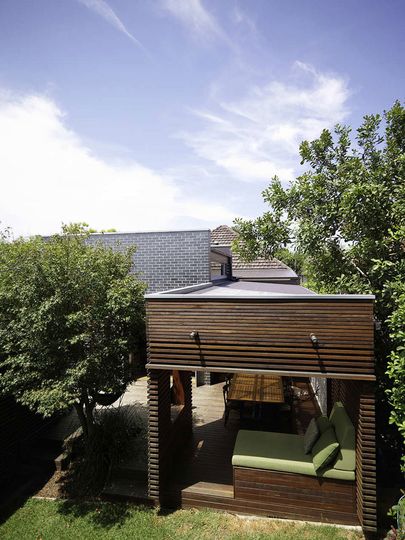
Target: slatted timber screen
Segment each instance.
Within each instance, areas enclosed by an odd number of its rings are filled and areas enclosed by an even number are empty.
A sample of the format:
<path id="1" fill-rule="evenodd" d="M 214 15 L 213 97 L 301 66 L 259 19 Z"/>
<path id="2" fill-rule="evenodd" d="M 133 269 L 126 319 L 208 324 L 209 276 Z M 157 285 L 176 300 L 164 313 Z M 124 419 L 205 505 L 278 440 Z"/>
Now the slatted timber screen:
<path id="1" fill-rule="evenodd" d="M 376 474 L 375 418 L 375 397 L 372 383 L 360 381 L 354 381 L 332 380 L 331 385 L 331 393 L 332 401 L 342 401 L 356 428 L 356 488 L 357 514 L 364 531 L 374 533 L 377 528 Z"/>
<path id="2" fill-rule="evenodd" d="M 148 358 L 149 366 L 167 366 L 196 369 L 227 370 L 265 370 L 340 377 L 347 376 L 360 379 L 374 379 L 373 339 L 373 305 L 371 300 L 328 300 L 324 299 L 298 300 L 236 299 L 220 301 L 211 298 L 201 301 L 185 297 L 178 300 L 147 299 Z M 310 337 L 311 332 L 318 338 L 318 348 L 313 347 Z M 198 332 L 199 340 L 189 339 L 192 331 Z"/>
<path id="3" fill-rule="evenodd" d="M 165 465 L 165 452 L 164 443 L 165 439 L 169 434 L 171 425 L 170 410 L 170 372 L 160 371 L 149 371 L 148 386 L 149 434 L 148 473 L 148 484 L 149 496 L 158 502 L 161 484 L 164 483 L 166 470 Z"/>
<path id="4" fill-rule="evenodd" d="M 181 380 L 184 392 L 184 406 L 173 423 L 171 417 L 171 406 L 170 371 L 160 370 L 149 370 L 148 375 L 148 407 L 149 411 L 148 442 L 149 447 L 148 458 L 148 488 L 149 496 L 158 503 L 162 503 L 162 496 L 167 478 L 171 470 L 173 460 L 177 451 L 192 432 L 192 397 L 191 372 L 185 372 L 181 374 Z"/>
<path id="5" fill-rule="evenodd" d="M 358 519 L 356 513 L 356 488 L 354 482 L 331 479 L 324 479 L 301 474 L 239 467 L 234 467 L 234 484 L 236 504 L 244 504 L 247 509 L 252 507 L 269 516 L 293 519 L 298 519 L 354 525 L 358 525 Z"/>

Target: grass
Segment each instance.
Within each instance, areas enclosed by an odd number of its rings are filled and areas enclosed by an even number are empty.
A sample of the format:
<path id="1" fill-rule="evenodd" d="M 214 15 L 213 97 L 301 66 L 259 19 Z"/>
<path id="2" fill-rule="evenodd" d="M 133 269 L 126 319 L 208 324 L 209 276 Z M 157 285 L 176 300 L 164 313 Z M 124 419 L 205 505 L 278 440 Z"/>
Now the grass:
<path id="1" fill-rule="evenodd" d="M 26 504 L 14 513 L 7 521 L 0 525 L 0 539 L 14 540 L 122 540 L 126 539 L 137 540 L 188 540 L 192 539 L 205 540 L 213 539 L 218 540 L 297 540 L 358 540 L 364 537 L 359 532 L 328 526 L 319 526 L 261 519 L 250 520 L 227 514 L 210 511 L 181 510 L 161 516 L 158 511 L 124 504 L 106 503 L 80 503 L 29 499 Z"/>

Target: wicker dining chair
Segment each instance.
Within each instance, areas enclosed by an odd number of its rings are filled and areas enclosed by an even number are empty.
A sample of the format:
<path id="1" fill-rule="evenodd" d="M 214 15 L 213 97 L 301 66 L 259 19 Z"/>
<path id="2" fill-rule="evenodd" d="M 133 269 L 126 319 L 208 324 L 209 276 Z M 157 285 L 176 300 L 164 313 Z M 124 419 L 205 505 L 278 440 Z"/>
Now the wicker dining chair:
<path id="1" fill-rule="evenodd" d="M 226 383 L 223 387 L 224 409 L 224 425 L 225 427 L 227 423 L 231 409 L 240 411 L 240 405 L 238 402 L 234 401 L 228 399 L 229 389 L 230 385 Z"/>

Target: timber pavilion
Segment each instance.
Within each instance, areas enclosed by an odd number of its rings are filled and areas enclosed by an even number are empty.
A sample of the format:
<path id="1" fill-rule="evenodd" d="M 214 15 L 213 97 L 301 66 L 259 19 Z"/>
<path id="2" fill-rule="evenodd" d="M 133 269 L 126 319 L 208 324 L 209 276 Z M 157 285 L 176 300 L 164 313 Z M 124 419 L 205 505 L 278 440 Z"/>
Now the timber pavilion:
<path id="1" fill-rule="evenodd" d="M 366 534 L 371 535 L 376 531 L 376 495 L 373 295 L 318 295 L 299 285 L 290 285 L 225 280 L 182 289 L 147 295 L 149 440 L 148 447 L 148 495 L 156 504 L 172 507 L 208 507 L 233 512 L 361 526 Z M 214 383 L 203 403 L 193 406 L 192 383 L 194 372 L 209 372 Z M 313 381 L 324 384 L 325 405 L 322 416 Z M 314 417 L 317 434 L 308 453 L 306 428 Z"/>

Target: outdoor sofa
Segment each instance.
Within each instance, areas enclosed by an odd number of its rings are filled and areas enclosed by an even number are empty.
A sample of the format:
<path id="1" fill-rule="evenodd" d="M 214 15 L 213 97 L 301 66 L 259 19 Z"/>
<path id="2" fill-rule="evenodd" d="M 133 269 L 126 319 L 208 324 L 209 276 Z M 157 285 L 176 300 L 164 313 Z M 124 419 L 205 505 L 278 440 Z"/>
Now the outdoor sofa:
<path id="1" fill-rule="evenodd" d="M 270 512 L 277 505 L 286 508 L 316 508 L 319 512 L 319 518 L 339 522 L 351 522 L 356 514 L 355 468 L 356 464 L 355 439 L 355 429 L 341 402 L 336 402 L 329 417 L 323 416 L 316 419 L 320 436 L 312 451 L 307 454 L 304 449 L 304 436 L 300 435 L 271 432 L 240 430 L 235 443 L 232 461 L 234 476 L 234 497 L 240 499 L 255 497 L 268 501 Z M 319 464 L 314 453 L 324 452 L 323 443 L 325 430 L 332 438 L 335 433 L 336 440 L 334 454 L 331 462 L 324 467 L 316 469 L 314 463 Z"/>

